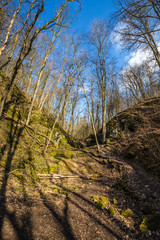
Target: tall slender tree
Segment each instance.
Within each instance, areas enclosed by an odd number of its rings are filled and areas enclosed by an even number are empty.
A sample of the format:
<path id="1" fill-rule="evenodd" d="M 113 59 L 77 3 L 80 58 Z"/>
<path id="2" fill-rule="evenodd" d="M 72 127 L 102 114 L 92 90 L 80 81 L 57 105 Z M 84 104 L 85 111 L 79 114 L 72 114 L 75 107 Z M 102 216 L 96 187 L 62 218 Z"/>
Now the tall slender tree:
<path id="1" fill-rule="evenodd" d="M 110 47 L 110 43 L 109 39 L 110 29 L 108 22 L 103 20 L 95 20 L 91 26 L 90 31 L 88 34 L 88 41 L 91 47 L 92 51 L 92 55 L 90 60 L 93 65 L 93 66 L 95 73 L 96 78 L 100 87 L 101 96 L 102 104 L 102 142 L 105 143 L 106 139 L 106 117 L 107 109 L 106 96 L 107 84 L 109 73 L 110 57 L 109 53 Z"/>

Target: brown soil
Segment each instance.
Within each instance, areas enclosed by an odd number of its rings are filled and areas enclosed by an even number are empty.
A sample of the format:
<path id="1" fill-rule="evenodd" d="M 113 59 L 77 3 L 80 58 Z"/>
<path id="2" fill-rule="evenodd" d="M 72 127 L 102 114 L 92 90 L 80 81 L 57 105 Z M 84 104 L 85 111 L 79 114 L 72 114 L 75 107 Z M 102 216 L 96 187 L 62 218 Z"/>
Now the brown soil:
<path id="1" fill-rule="evenodd" d="M 140 233 L 139 226 L 143 218 L 147 216 L 142 207 L 150 205 L 152 209 L 152 214 L 160 214 L 160 203 L 159 205 L 160 193 L 159 182 L 154 178 L 150 176 L 142 169 L 136 165 L 129 163 L 110 155 L 108 151 L 101 145 L 101 154 L 97 153 L 94 147 L 83 150 L 74 159 L 66 160 L 75 162 L 75 167 L 70 175 L 64 176 L 41 176 L 41 181 L 31 188 L 26 182 L 23 186 L 23 191 L 14 190 L 9 184 L 6 193 L 1 193 L 0 206 L 0 239 L 3 240 L 61 240 L 66 239 L 71 240 L 115 240 L 124 240 L 122 239 L 137 240 L 145 239 L 152 240 L 158 240 L 160 236 L 160 229 L 152 230 L 144 234 Z M 90 199 L 93 195 L 100 197 L 104 196 L 108 198 L 110 202 L 105 208 L 100 209 L 96 207 L 96 203 Z M 124 218 L 121 214 L 122 210 L 129 208 L 133 211 L 133 217 Z M 88 159 L 88 171 L 84 172 L 78 170 L 85 164 Z M 115 208 L 115 214 L 112 218 L 107 209 L 111 206 Z M 113 198 L 117 199 L 118 205 L 114 205 Z M 3 186 L 5 178 L 1 179 Z"/>

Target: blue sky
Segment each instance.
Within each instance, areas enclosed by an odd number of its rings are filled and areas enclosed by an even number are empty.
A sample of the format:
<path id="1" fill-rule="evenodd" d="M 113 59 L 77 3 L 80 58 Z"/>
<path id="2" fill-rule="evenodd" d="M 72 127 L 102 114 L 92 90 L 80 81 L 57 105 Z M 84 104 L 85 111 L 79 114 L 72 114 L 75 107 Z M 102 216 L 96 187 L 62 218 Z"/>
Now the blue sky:
<path id="1" fill-rule="evenodd" d="M 95 18 L 102 18 L 106 19 L 111 17 L 111 15 L 115 10 L 115 5 L 114 0 L 81 0 L 82 5 L 80 6 L 82 7 L 81 12 L 80 12 L 78 17 L 73 25 L 73 29 L 77 32 L 80 33 L 84 32 L 88 30 L 90 25 Z"/>
<path id="2" fill-rule="evenodd" d="M 76 15 L 71 27 L 73 34 L 82 34 L 88 31 L 90 26 L 94 19 L 98 19 L 102 18 L 105 19 L 111 19 L 113 13 L 115 12 L 116 8 L 116 0 L 80 0 L 81 4 L 81 11 Z M 127 52 L 123 52 L 119 47 L 118 49 L 116 42 L 112 49 L 112 53 L 113 55 L 117 60 L 117 67 L 119 68 L 123 68 L 123 67 L 126 63 L 125 59 L 127 59 L 126 56 L 128 54 Z M 47 0 L 46 3 L 46 7 L 47 17 L 51 17 L 53 13 L 56 9 L 55 7 L 56 3 L 54 0 Z M 73 3 L 73 9 L 78 6 L 77 4 Z M 59 0 L 58 2 L 57 0 L 57 6 L 58 4 Z"/>
<path id="3" fill-rule="evenodd" d="M 81 0 L 81 8 L 82 8 L 78 16 L 75 20 L 75 21 L 72 25 L 73 32 L 77 34 L 82 34 L 88 31 L 90 26 L 94 19 L 99 18 L 107 19 L 111 19 L 112 15 L 115 13 L 116 9 L 116 0 Z M 121 69 L 127 63 L 127 59 L 126 57 L 128 54 L 127 50 L 125 53 L 120 47 L 119 48 L 116 42 L 112 48 L 112 53 L 115 58 L 117 62 L 117 67 Z"/>
<path id="4" fill-rule="evenodd" d="M 74 24 L 72 24 L 73 31 L 80 33 L 84 32 L 88 30 L 90 25 L 95 18 L 110 18 L 115 9 L 115 1 L 117 0 L 80 0 L 81 4 L 81 10 L 78 15 L 75 19 Z M 51 0 L 47 0 L 46 3 L 46 8 L 47 16 L 52 16 L 52 14 L 56 9 L 56 3 L 58 7 L 60 1 Z M 74 6 L 72 7 L 74 8 L 78 6 L 78 4 L 74 3 L 70 5 Z"/>
<path id="5" fill-rule="evenodd" d="M 113 13 L 117 10 L 116 8 L 116 4 L 117 0 L 79 0 L 81 3 L 81 11 L 76 15 L 71 27 L 73 34 L 82 34 L 88 31 L 90 26 L 94 19 L 101 19 L 99 18 L 107 19 L 111 19 Z M 128 52 L 126 49 L 126 51 L 122 51 L 122 50 L 118 37 L 115 36 L 115 40 L 114 44 L 112 48 L 112 53 L 115 58 L 116 58 L 117 62 L 117 67 L 121 69 L 126 65 L 128 65 L 128 63 L 133 65 L 137 62 L 141 62 L 141 56 L 143 52 L 143 58 L 145 59 L 148 54 L 148 52 L 144 52 L 142 48 L 137 51 L 132 51 Z M 58 7 L 61 0 L 46 0 L 46 9 L 47 17 L 51 18 L 56 10 L 56 4 Z M 74 7 L 73 8 L 73 9 L 78 8 L 78 4 L 74 3 L 69 4 Z M 159 47 L 160 45 L 160 40 L 158 40 L 159 42 Z M 45 14 L 43 17 L 45 18 Z"/>

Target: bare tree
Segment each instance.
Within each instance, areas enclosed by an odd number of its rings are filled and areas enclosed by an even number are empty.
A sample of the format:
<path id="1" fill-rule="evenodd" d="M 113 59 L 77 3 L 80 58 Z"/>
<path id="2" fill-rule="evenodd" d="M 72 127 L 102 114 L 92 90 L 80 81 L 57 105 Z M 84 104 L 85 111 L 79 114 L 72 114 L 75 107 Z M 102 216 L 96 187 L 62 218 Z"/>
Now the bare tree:
<path id="1" fill-rule="evenodd" d="M 108 119 L 109 119 L 114 116 L 123 109 L 122 98 L 117 81 L 117 75 L 112 73 L 110 77 L 109 85 L 107 91 L 107 109 Z"/>
<path id="2" fill-rule="evenodd" d="M 59 119 L 59 114 L 60 116 L 61 109 L 63 105 L 64 99 L 64 93 L 62 97 L 62 98 L 59 104 L 59 107 L 57 107 L 58 110 L 56 114 L 56 117 L 52 126 L 51 132 L 50 133 L 49 138 L 47 142 L 46 146 L 44 150 L 44 154 L 46 152 L 50 143 L 54 130 L 58 119 Z"/>
<path id="3" fill-rule="evenodd" d="M 64 2 L 57 11 L 54 17 L 50 20 L 43 24 L 38 26 L 37 22 L 40 16 L 40 15 L 44 10 L 44 6 L 45 0 L 37 0 L 32 2 L 29 4 L 35 3 L 34 10 L 34 15 L 31 19 L 29 24 L 25 24 L 25 31 L 23 39 L 23 43 L 19 51 L 17 59 L 8 83 L 2 96 L 0 102 L 0 116 L 2 116 L 4 105 L 6 101 L 8 94 L 10 91 L 15 81 L 18 72 L 24 60 L 31 50 L 32 49 L 32 45 L 35 40 L 39 34 L 41 32 L 44 30 L 48 30 L 54 26 L 60 24 L 56 21 L 63 15 L 64 11 L 68 5 L 72 2 L 78 2 L 75 0 L 65 0 Z"/>
<path id="4" fill-rule="evenodd" d="M 59 28 L 57 33 L 57 26 L 59 25 L 56 25 L 56 28 L 53 34 L 52 40 L 50 45 L 49 45 L 44 58 L 42 62 L 41 67 L 39 72 L 38 77 L 36 84 L 36 86 L 33 96 L 31 104 L 27 118 L 26 123 L 28 125 L 30 118 L 31 113 L 33 108 L 34 103 L 37 96 L 38 91 L 40 82 L 44 71 L 44 69 L 46 65 L 48 59 L 50 55 L 52 50 L 53 50 L 53 46 L 55 42 L 56 39 L 60 33 L 60 32 L 62 28 L 62 27 Z"/>
<path id="5" fill-rule="evenodd" d="M 150 49 L 153 54 L 153 56 L 157 63 L 160 68 L 160 54 L 158 46 L 157 37 L 160 31 L 160 4 L 159 0 L 130 0 L 128 1 L 118 0 L 120 8 L 119 9 L 117 13 L 118 19 L 120 22 L 120 30 L 115 31 L 121 36 L 121 41 L 123 42 L 124 46 L 127 46 L 130 50 L 133 46 L 137 48 L 141 46 L 141 47 Z"/>
<path id="6" fill-rule="evenodd" d="M 15 11 L 11 19 L 7 32 L 5 39 L 1 47 L 0 48 L 0 58 L 2 54 L 2 53 L 5 49 L 7 45 L 11 32 L 13 25 L 17 15 L 19 12 L 22 4 L 22 0 L 19 0 L 19 5 L 17 9 Z"/>
<path id="7" fill-rule="evenodd" d="M 67 102 L 69 97 L 75 81 L 75 74 L 76 76 L 75 67 L 75 57 L 74 55 L 73 62 L 69 62 L 69 64 L 67 64 L 67 61 L 66 64 L 67 65 L 69 65 L 65 67 L 68 69 L 65 69 L 64 73 L 65 83 L 64 81 L 65 89 L 65 93 L 64 93 L 65 95 L 63 104 L 62 108 L 61 117 L 61 123 L 63 128 L 64 126 L 65 110 Z"/>
<path id="8" fill-rule="evenodd" d="M 71 110 L 70 119 L 68 127 L 68 131 L 69 135 L 71 133 L 73 137 L 74 131 L 74 126 L 75 120 L 74 122 L 75 116 L 74 118 L 75 112 L 75 111 L 77 104 L 79 100 L 79 90 L 80 88 L 78 83 L 77 83 L 71 94 L 71 101 L 70 99 L 71 105 Z"/>
<path id="9" fill-rule="evenodd" d="M 82 80 L 81 75 L 83 72 L 85 68 L 85 66 L 84 62 L 86 58 L 85 54 L 80 57 L 80 59 L 77 59 L 77 54 L 76 56 L 77 52 L 76 51 L 78 47 L 79 43 L 76 46 L 75 50 L 73 51 L 75 51 L 75 55 L 76 67 L 78 78 L 80 82 L 83 89 L 87 104 L 90 117 L 91 118 L 92 126 L 95 138 L 98 152 L 100 152 L 100 149 L 97 136 L 96 130 L 94 122 L 94 120 L 90 106 L 86 91 L 85 86 Z"/>
<path id="10" fill-rule="evenodd" d="M 131 93 L 136 102 L 141 100 L 142 98 L 143 100 L 147 98 L 156 96 L 156 93 L 158 89 L 158 73 L 159 72 L 155 71 L 155 67 L 153 67 L 149 66 L 147 62 L 146 62 L 142 64 L 143 65 L 129 67 L 123 70 L 121 80 L 122 85 Z"/>
<path id="11" fill-rule="evenodd" d="M 95 74 L 99 84 L 100 88 L 102 103 L 102 142 L 105 143 L 106 139 L 106 114 L 107 110 L 106 95 L 107 83 L 109 74 L 110 58 L 109 52 L 110 48 L 110 44 L 109 39 L 110 28 L 108 22 L 103 20 L 101 21 L 95 20 L 91 26 L 90 34 L 89 32 L 88 35 L 88 41 L 92 49 L 92 55 L 90 58 L 95 70 Z"/>

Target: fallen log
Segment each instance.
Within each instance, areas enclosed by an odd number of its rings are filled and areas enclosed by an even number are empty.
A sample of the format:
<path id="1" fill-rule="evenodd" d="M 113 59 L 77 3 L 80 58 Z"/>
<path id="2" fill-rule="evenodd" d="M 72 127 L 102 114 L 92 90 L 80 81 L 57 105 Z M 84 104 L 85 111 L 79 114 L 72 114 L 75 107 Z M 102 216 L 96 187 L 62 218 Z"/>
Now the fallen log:
<path id="1" fill-rule="evenodd" d="M 36 174 L 40 177 L 38 178 L 56 178 L 54 179 L 59 178 L 78 178 L 81 176 L 75 175 L 67 175 L 53 174 Z"/>

